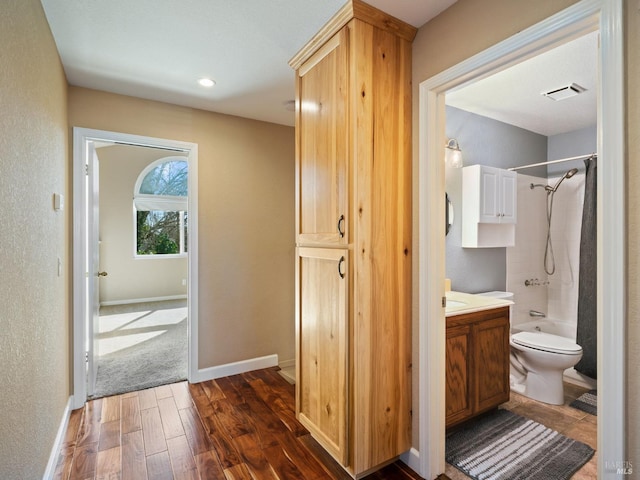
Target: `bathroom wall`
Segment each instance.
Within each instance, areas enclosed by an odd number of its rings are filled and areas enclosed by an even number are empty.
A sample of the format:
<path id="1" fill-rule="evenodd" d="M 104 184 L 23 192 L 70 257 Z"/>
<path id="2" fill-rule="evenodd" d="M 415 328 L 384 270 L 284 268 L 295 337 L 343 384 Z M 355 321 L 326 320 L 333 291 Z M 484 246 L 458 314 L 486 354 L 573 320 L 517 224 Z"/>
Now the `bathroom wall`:
<path id="1" fill-rule="evenodd" d="M 502 168 L 507 168 L 545 161 L 547 157 L 547 137 L 485 117 L 452 107 L 446 107 L 446 137 L 457 139 L 462 151 L 464 166 L 480 164 Z M 454 221 L 446 240 L 446 276 L 451 279 L 453 290 L 472 293 L 506 289 L 507 262 L 506 248 L 461 248 L 462 170 L 446 167 L 446 189 L 454 208 Z M 545 167 L 537 167 L 526 171 L 531 174 L 545 176 Z M 521 216 L 519 211 L 519 219 L 527 219 L 526 215 Z"/>
<path id="2" fill-rule="evenodd" d="M 545 179 L 519 175 L 518 192 L 518 219 L 527 218 L 527 222 L 518 222 L 516 229 L 516 245 L 507 249 L 507 290 L 514 292 L 516 305 L 513 312 L 512 324 L 516 325 L 531 320 L 527 312 L 532 309 L 544 312 L 550 318 L 577 324 L 577 309 L 579 262 L 579 249 L 584 191 L 584 164 L 582 160 L 565 162 L 548 166 L 548 184 L 554 185 L 565 172 L 572 168 L 579 168 L 580 172 L 570 179 L 565 180 L 555 194 L 551 230 L 556 269 L 554 274 L 548 276 L 544 270 L 544 256 L 547 230 L 546 217 L 546 193 L 540 188 L 530 190 L 529 183 L 547 183 Z M 596 152 L 597 132 L 596 125 L 575 131 L 548 137 L 548 161 Z M 539 285 L 526 287 L 523 282 L 528 279 L 538 279 Z"/>

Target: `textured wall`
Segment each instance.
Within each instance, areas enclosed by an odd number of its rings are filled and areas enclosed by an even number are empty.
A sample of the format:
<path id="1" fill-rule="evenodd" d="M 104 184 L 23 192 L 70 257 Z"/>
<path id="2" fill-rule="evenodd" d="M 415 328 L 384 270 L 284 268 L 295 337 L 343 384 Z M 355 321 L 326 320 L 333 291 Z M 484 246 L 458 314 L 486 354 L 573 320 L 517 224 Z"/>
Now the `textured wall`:
<path id="1" fill-rule="evenodd" d="M 0 479 L 34 479 L 42 477 L 70 393 L 69 378 L 70 297 L 69 288 L 69 172 L 67 166 L 66 80 L 40 2 L 36 0 L 4 0 L 0 20 L 0 191 L 4 206 L 0 231 L 0 372 Z M 59 212 L 53 211 L 53 192 L 65 195 L 67 208 Z M 58 258 L 61 263 L 59 276 Z"/>
<path id="2" fill-rule="evenodd" d="M 270 354 L 277 353 L 281 361 L 294 359 L 294 128 L 282 126 L 75 87 L 69 89 L 69 125 L 198 143 L 199 208 L 199 369 Z"/>
<path id="3" fill-rule="evenodd" d="M 100 270 L 109 273 L 100 279 L 100 302 L 108 302 L 180 295 L 187 295 L 187 287 L 182 285 L 182 279 L 187 279 L 188 271 L 187 258 L 162 258 L 157 256 L 144 258 L 134 258 L 135 239 L 132 201 L 135 184 L 142 170 L 155 160 L 169 156 L 176 156 L 177 153 L 151 148 L 132 146 L 118 145 L 96 149 L 99 160 L 100 232 Z"/>

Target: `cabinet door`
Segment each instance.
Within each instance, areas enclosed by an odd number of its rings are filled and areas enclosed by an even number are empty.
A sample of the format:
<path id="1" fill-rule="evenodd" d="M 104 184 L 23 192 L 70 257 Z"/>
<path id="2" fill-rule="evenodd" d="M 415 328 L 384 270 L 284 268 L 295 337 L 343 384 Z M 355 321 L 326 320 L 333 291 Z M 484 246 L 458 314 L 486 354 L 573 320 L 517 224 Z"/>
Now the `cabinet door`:
<path id="1" fill-rule="evenodd" d="M 473 411 L 473 379 L 471 367 L 472 357 L 471 329 L 469 325 L 450 327 L 446 329 L 446 394 L 445 398 L 446 404 L 446 427 L 454 424 L 472 415 Z"/>
<path id="2" fill-rule="evenodd" d="M 510 387 L 509 380 L 510 353 L 509 338 L 509 321 L 508 314 L 500 317 L 480 322 L 473 326 L 474 346 L 474 361 L 476 368 L 476 377 L 475 410 L 480 411 L 494 407 L 509 400 Z"/>
<path id="3" fill-rule="evenodd" d="M 298 372 L 296 386 L 296 407 L 298 419 L 326 449 L 343 465 L 347 459 L 347 426 L 346 417 L 347 393 L 348 277 L 348 251 L 340 249 L 299 248 L 297 271 L 297 352 Z"/>
<path id="4" fill-rule="evenodd" d="M 499 191 L 500 187 L 499 170 L 492 168 L 483 166 L 480 170 L 480 188 L 479 223 L 500 223 L 501 215 L 501 209 Z"/>
<path id="5" fill-rule="evenodd" d="M 517 217 L 517 173 L 510 171 L 502 171 L 500 174 L 501 214 L 501 223 L 516 223 Z"/>
<path id="6" fill-rule="evenodd" d="M 298 233 L 298 245 L 339 245 L 348 243 L 347 232 L 348 227 L 346 194 L 347 180 L 348 130 L 348 65 L 347 30 L 343 29 L 298 69 L 298 92 L 299 108 L 297 129 L 298 151 L 297 177 Z"/>

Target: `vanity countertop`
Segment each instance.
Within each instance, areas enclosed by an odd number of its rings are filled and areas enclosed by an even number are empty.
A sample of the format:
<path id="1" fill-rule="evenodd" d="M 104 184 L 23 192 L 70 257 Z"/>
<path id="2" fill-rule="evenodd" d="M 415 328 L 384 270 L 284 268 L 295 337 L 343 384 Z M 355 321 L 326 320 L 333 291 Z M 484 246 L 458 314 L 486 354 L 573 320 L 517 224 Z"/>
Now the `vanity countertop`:
<path id="1" fill-rule="evenodd" d="M 453 291 L 447 291 L 446 296 L 447 304 L 445 310 L 445 316 L 447 317 L 475 312 L 512 305 L 512 301 L 505 299 L 494 298 L 486 296 L 465 293 Z"/>

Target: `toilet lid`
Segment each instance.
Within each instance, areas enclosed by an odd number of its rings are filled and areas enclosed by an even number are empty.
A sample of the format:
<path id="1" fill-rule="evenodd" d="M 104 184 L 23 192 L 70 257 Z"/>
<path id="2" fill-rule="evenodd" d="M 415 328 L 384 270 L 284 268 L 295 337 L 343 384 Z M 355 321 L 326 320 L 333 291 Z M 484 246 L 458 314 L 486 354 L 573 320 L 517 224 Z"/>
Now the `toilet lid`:
<path id="1" fill-rule="evenodd" d="M 566 354 L 576 354 L 582 352 L 582 347 L 568 339 L 556 335 L 539 332 L 529 332 L 525 331 L 512 335 L 512 341 L 516 344 L 541 350 L 550 352 Z"/>

